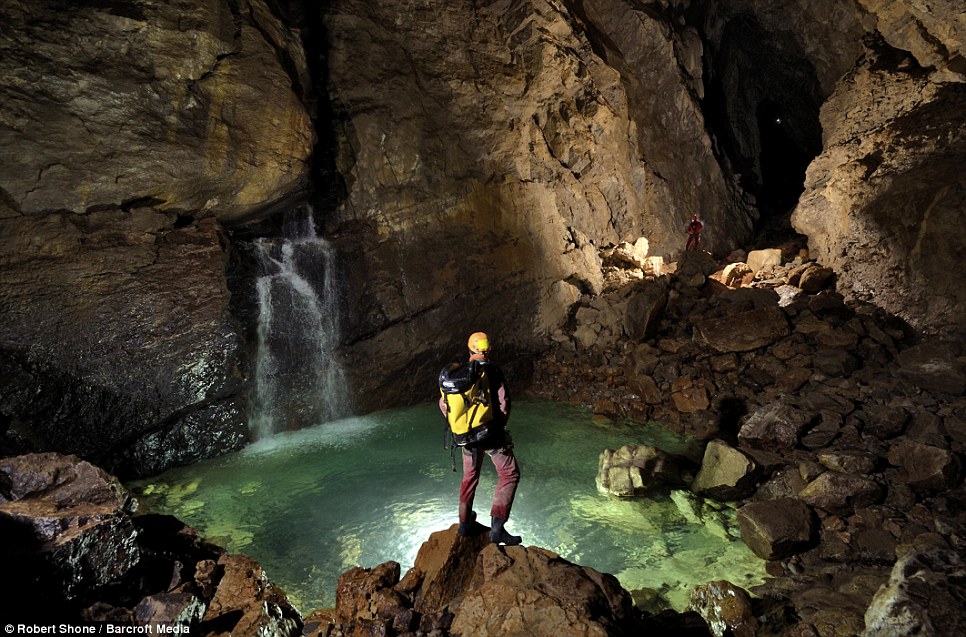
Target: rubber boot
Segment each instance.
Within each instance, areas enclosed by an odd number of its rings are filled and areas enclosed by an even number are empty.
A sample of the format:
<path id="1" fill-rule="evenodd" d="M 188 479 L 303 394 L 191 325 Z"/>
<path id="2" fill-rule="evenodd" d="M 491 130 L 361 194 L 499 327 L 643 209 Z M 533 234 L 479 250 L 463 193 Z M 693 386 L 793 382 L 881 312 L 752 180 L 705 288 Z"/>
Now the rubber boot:
<path id="1" fill-rule="evenodd" d="M 490 535 L 491 542 L 499 544 L 512 545 L 519 545 L 522 541 L 521 536 L 515 536 L 508 533 L 504 528 L 505 520 L 497 517 L 492 517 Z"/>
<path id="2" fill-rule="evenodd" d="M 474 529 L 477 517 L 476 513 L 474 511 L 470 511 L 466 520 L 459 522 L 458 535 L 464 537 L 471 534 Z"/>

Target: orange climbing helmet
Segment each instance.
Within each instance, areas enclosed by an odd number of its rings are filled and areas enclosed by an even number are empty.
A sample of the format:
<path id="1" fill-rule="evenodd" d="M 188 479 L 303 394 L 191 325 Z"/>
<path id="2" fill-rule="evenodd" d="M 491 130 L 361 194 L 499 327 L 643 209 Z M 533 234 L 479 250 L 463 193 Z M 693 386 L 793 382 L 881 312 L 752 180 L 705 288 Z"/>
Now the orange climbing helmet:
<path id="1" fill-rule="evenodd" d="M 480 353 L 485 354 L 489 352 L 490 346 L 487 334 L 483 332 L 475 332 L 469 336 L 468 343 L 467 343 L 469 350 L 473 353 L 479 354 Z"/>

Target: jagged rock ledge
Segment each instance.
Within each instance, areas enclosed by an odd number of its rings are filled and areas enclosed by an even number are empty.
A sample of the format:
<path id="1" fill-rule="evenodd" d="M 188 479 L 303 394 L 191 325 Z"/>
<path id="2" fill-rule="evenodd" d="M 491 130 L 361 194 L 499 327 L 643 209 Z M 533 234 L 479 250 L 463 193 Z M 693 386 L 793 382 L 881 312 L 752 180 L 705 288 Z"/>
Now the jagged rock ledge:
<path id="1" fill-rule="evenodd" d="M 173 516 L 136 513 L 137 503 L 114 476 L 75 456 L 44 452 L 0 460 L 0 531 L 5 539 L 0 554 L 8 570 L 3 593 L 5 608 L 14 610 L 5 617 L 33 623 L 100 621 L 129 625 L 187 625 L 189 635 L 216 634 L 274 636 L 503 634 L 508 635 L 631 635 L 644 627 L 702 625 L 697 616 L 645 618 L 633 608 L 631 598 L 613 576 L 573 564 L 540 547 L 503 547 L 490 543 L 486 527 L 478 526 L 475 533 L 461 538 L 454 527 L 434 533 L 422 546 L 412 569 L 400 580 L 400 564 L 391 561 L 371 569 L 353 568 L 339 578 L 336 608 L 313 612 L 305 619 L 252 559 L 230 553 L 204 540 Z M 42 617 L 35 609 L 44 601 Z"/>

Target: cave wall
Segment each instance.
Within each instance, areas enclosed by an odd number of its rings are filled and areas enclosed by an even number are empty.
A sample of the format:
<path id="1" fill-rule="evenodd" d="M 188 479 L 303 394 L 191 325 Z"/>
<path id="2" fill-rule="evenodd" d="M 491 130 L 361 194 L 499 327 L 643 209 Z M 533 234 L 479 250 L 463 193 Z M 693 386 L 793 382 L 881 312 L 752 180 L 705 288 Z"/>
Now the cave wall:
<path id="1" fill-rule="evenodd" d="M 461 354 L 468 331 L 492 331 L 502 363 L 523 377 L 529 354 L 545 346 L 579 301 L 602 291 L 601 249 L 645 237 L 651 254 L 673 258 L 683 249 L 684 224 L 693 212 L 706 220 L 705 245 L 719 257 L 747 241 L 757 214 L 740 177 L 763 177 L 768 163 L 752 111 L 768 98 L 791 114 L 788 134 L 814 153 L 793 222 L 808 237 L 813 256 L 836 269 L 841 290 L 876 302 L 926 330 L 962 330 L 962 297 L 951 274 L 962 260 L 963 154 L 964 17 L 958 2 L 707 1 L 507 0 L 489 3 L 331 1 L 319 6 L 291 2 L 210 0 L 201 3 L 11 1 L 0 4 L 0 147 L 4 155 L 0 180 L 0 424 L 5 446 L 77 452 L 117 472 L 147 473 L 243 445 L 250 378 L 250 282 L 251 272 L 231 268 L 238 238 L 271 231 L 273 215 L 324 190 L 328 197 L 316 215 L 347 271 L 344 362 L 361 411 L 428 398 L 441 362 Z M 759 37 L 766 62 L 740 41 Z M 307 48 L 299 27 L 317 27 Z"/>
<path id="2" fill-rule="evenodd" d="M 851 71 L 840 78 L 830 98 L 822 105 L 823 152 L 808 168 L 804 194 L 791 219 L 797 229 L 807 235 L 813 256 L 836 270 L 840 292 L 871 302 L 901 317 L 922 331 L 960 338 L 966 325 L 966 294 L 959 283 L 959 269 L 966 252 L 966 240 L 960 230 L 966 208 L 966 62 L 964 47 L 966 22 L 961 3 L 889 3 L 863 0 L 860 4 L 874 17 L 880 38 L 870 38 L 866 52 Z"/>
<path id="3" fill-rule="evenodd" d="M 296 198 L 306 190 L 315 129 L 300 94 L 310 79 L 296 32 L 286 29 L 261 1 L 81 3 L 12 1 L 0 3 L 0 143 L 3 152 L 0 192 L 0 424 L 6 452 L 36 449 L 76 453 L 124 475 L 152 472 L 238 447 L 246 440 L 247 345 L 232 310 L 225 272 L 232 246 L 222 226 Z"/>
<path id="4" fill-rule="evenodd" d="M 346 181 L 347 198 L 335 212 L 332 232 L 342 236 L 352 264 L 348 365 L 370 406 L 384 406 L 431 394 L 441 361 L 464 354 L 465 335 L 480 328 L 492 334 L 507 364 L 542 346 L 567 317 L 578 296 L 601 292 L 600 249 L 646 236 L 651 254 L 672 257 L 684 247 L 684 226 L 694 212 L 708 217 L 707 246 L 720 254 L 735 248 L 751 228 L 751 216 L 717 161 L 700 112 L 694 74 L 700 77 L 700 41 L 677 34 L 667 17 L 620 2 L 553 3 L 540 0 L 518 0 L 480 5 L 446 2 L 386 3 L 340 0 L 328 4 L 323 18 L 331 46 L 328 62 L 329 92 L 338 128 L 338 166 Z"/>

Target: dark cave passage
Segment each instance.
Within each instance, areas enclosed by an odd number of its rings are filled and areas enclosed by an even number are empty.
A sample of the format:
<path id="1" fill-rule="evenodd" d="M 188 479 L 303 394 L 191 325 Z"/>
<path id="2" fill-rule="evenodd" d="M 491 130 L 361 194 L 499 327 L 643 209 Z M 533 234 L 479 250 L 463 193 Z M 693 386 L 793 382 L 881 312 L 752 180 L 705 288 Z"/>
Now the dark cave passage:
<path id="1" fill-rule="evenodd" d="M 816 72 L 799 43 L 788 34 L 767 31 L 752 13 L 726 15 L 713 3 L 697 3 L 688 18 L 696 25 L 705 41 L 705 61 L 706 93 L 702 104 L 709 130 L 716 140 L 719 150 L 737 175 L 742 188 L 755 198 L 760 215 L 756 236 L 793 233 L 788 219 L 803 190 L 806 167 L 822 149 L 822 134 L 819 113 L 823 99 Z"/>

